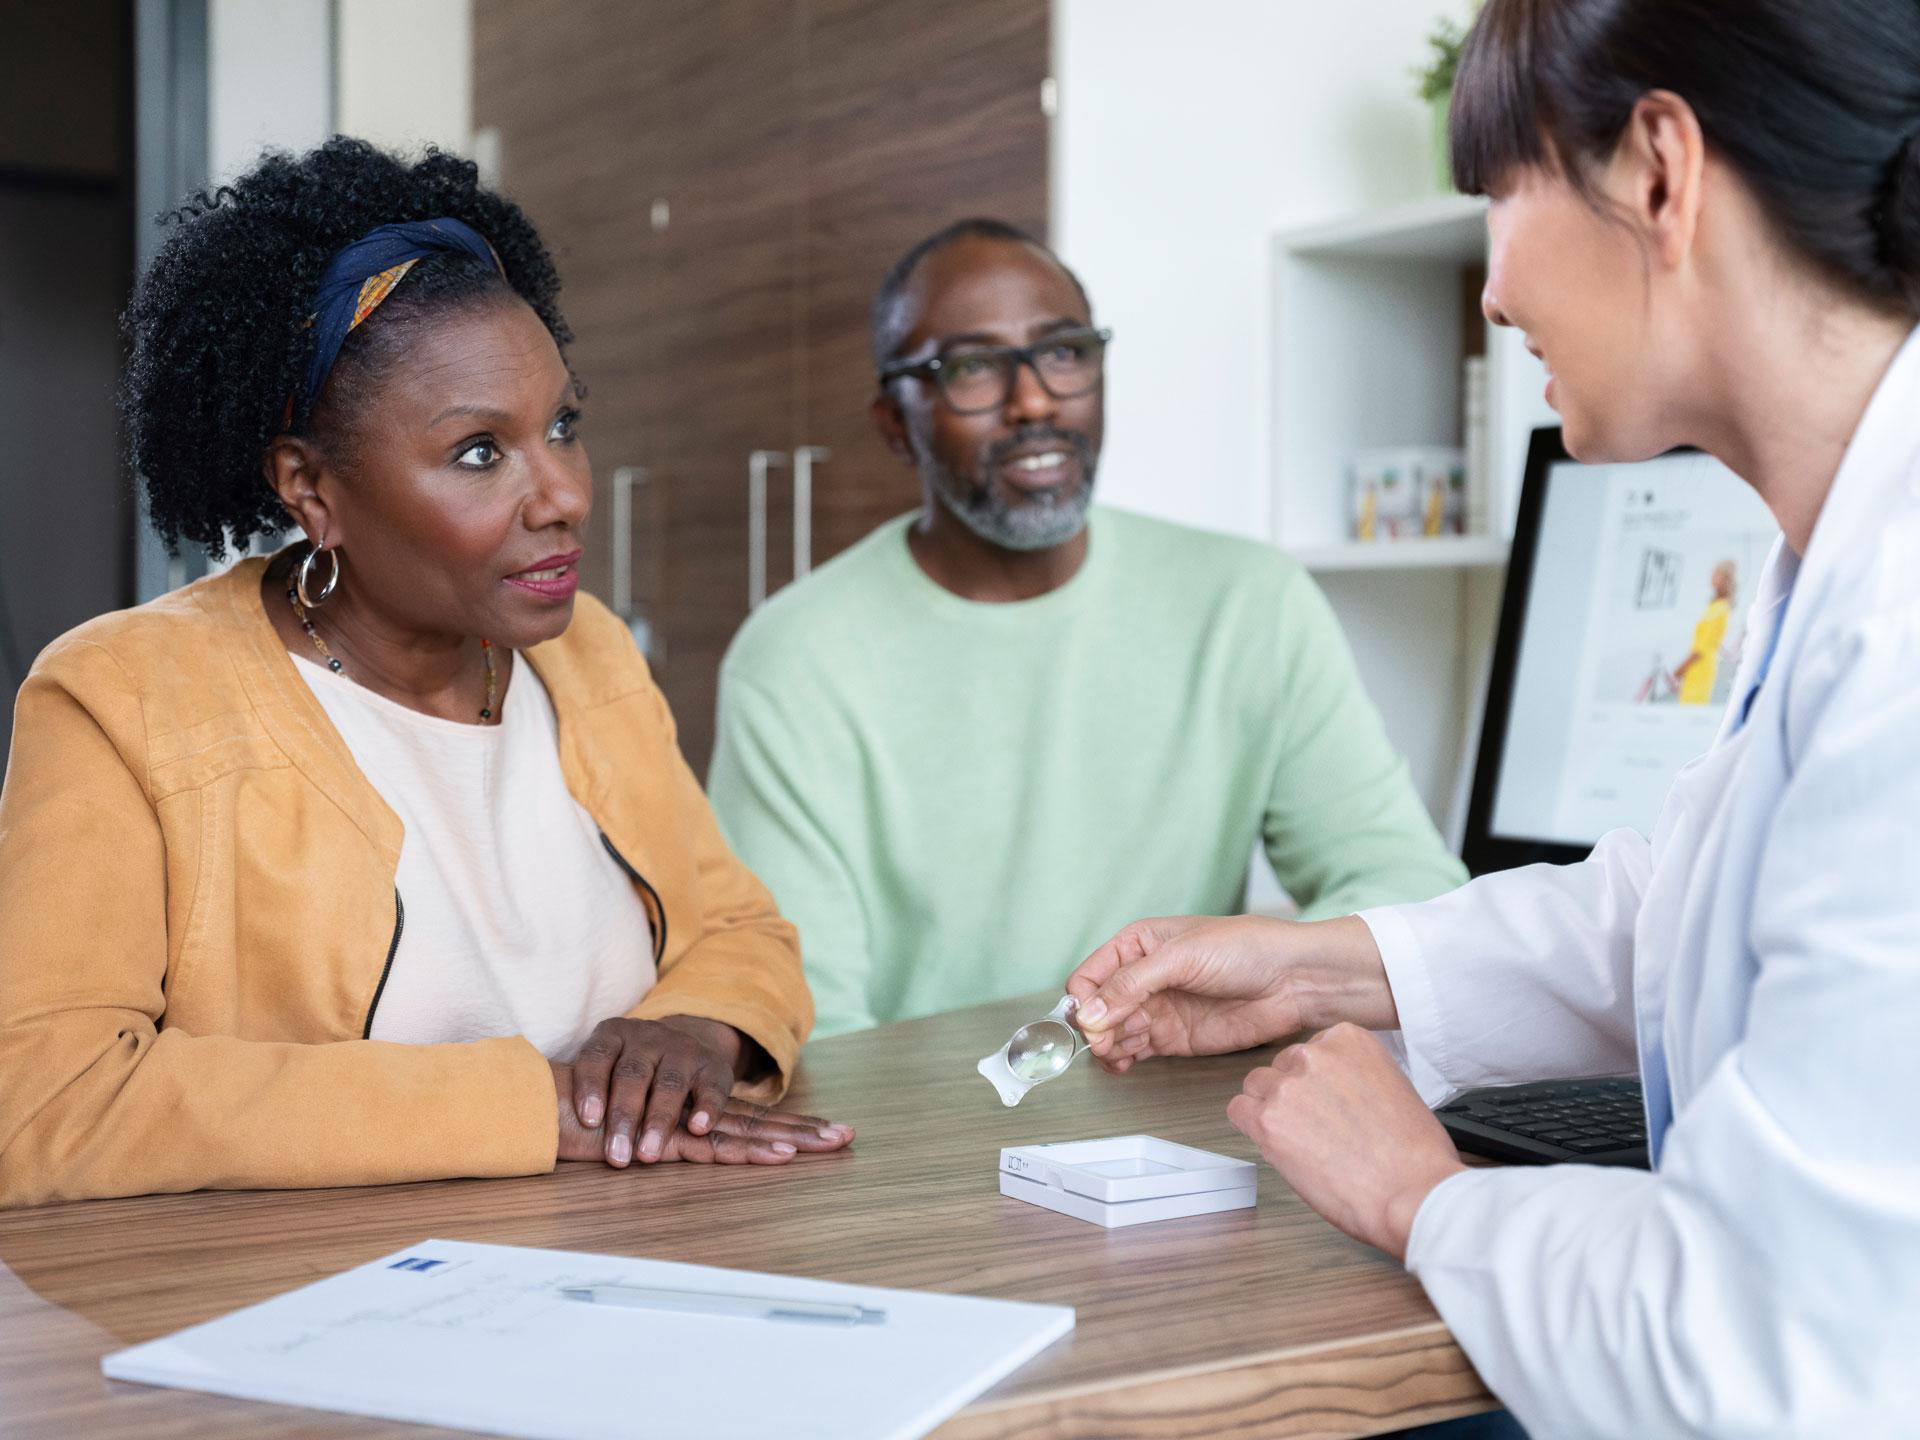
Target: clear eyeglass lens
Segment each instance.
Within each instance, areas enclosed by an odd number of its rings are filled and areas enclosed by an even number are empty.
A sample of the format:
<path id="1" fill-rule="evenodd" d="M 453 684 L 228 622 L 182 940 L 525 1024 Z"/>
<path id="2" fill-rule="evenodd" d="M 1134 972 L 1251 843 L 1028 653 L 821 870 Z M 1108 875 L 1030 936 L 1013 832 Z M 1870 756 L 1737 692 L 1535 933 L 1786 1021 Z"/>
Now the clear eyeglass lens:
<path id="1" fill-rule="evenodd" d="M 1099 342 L 1094 337 L 1074 337 L 1057 342 L 1036 354 L 1036 362 L 1043 377 L 1058 394 L 1071 395 L 1091 387 L 1100 373 L 1101 350 Z"/>
<path id="2" fill-rule="evenodd" d="M 943 357 L 938 379 L 946 398 L 956 409 L 977 411 L 994 408 L 1007 402 L 1012 390 L 1016 357 L 1004 350 L 958 351 Z M 1045 387 L 1058 399 L 1074 398 L 1093 390 L 1101 378 L 1104 346 L 1097 336 L 1066 336 L 1037 350 L 1033 361 Z"/>
<path id="3" fill-rule="evenodd" d="M 1001 403 L 1008 390 L 1011 357 L 997 353 L 963 353 L 946 357 L 939 373 L 941 384 L 949 401 L 959 408 L 990 408 Z"/>

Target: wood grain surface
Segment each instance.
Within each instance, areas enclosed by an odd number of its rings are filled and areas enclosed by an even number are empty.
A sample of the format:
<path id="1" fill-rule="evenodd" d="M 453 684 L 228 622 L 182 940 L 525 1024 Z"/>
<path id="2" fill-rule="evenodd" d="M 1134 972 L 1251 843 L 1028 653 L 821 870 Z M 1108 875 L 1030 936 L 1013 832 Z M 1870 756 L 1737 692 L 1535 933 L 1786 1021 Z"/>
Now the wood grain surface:
<path id="1" fill-rule="evenodd" d="M 1049 123 L 1041 107 L 1041 85 L 1051 71 L 1048 0 L 968 0 L 965 5 L 902 4 L 895 0 L 807 0 L 801 123 L 807 158 L 802 242 L 801 442 L 831 450 L 816 488 L 815 551 L 820 562 L 858 542 L 878 524 L 921 503 L 921 485 L 911 466 L 885 449 L 868 414 L 875 387 L 869 319 L 875 289 L 894 262 L 919 241 L 955 220 L 978 215 L 1005 219 L 1044 239 L 1047 232 Z"/>
<path id="2" fill-rule="evenodd" d="M 807 1047 L 793 1104 L 859 1128 L 854 1150 L 770 1169 L 565 1166 L 551 1176 L 330 1191 L 215 1193 L 92 1202 L 0 1213 L 0 1436 L 162 1437 L 420 1435 L 428 1430 L 105 1381 L 99 1357 L 433 1237 L 641 1256 L 892 1287 L 919 1288 L 1075 1306 L 1077 1329 L 936 1432 L 943 1437 L 1351 1436 L 1487 1409 L 1493 1403 L 1415 1282 L 1395 1262 L 1331 1229 L 1263 1167 L 1258 1208 L 1110 1231 L 997 1194 L 999 1147 L 1142 1132 L 1250 1159 L 1255 1153 L 1224 1119 L 1224 1103 L 1261 1054 L 1143 1065 L 1124 1078 L 1107 1077 L 1083 1062 L 1009 1111 L 971 1067 L 1054 998 L 1044 995 L 900 1024 Z"/>
<path id="3" fill-rule="evenodd" d="M 537 224 L 563 275 L 562 306 L 576 335 L 570 358 L 589 390 L 584 431 L 598 484 L 582 573 L 587 589 L 611 600 L 611 474 L 620 466 L 645 469 L 647 504 L 634 508 L 634 599 L 653 626 L 655 668 L 694 772 L 705 774 L 712 744 L 718 669 L 727 644 L 748 613 L 748 456 L 757 450 L 829 449 L 815 476 L 812 561 L 821 564 L 921 497 L 915 474 L 880 443 L 867 412 L 876 386 L 867 330 L 873 292 L 891 264 L 922 237 L 961 215 L 998 214 L 1042 232 L 1047 208 L 1047 124 L 1039 100 L 1049 61 L 1049 0 L 966 0 L 964 6 L 858 0 L 572 0 L 563 6 L 475 0 L 475 123 L 499 133 L 502 187 Z M 771 594 L 794 578 L 791 464 L 769 474 L 766 580 Z"/>

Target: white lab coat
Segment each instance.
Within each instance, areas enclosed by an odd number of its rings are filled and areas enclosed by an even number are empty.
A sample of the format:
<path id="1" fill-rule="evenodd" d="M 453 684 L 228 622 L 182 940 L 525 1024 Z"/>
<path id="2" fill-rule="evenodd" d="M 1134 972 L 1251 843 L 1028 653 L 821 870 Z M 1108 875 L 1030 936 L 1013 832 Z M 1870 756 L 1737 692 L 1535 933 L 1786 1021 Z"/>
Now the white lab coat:
<path id="1" fill-rule="evenodd" d="M 1406 1260 L 1489 1385 L 1538 1440 L 1566 1437 L 1874 1437 L 1920 1434 L 1920 331 L 1914 332 L 1885 376 L 1847 452 L 1804 559 L 1778 546 L 1753 609 L 1731 709 L 1713 748 L 1676 778 L 1650 842 L 1627 830 L 1607 835 L 1586 862 L 1490 875 L 1431 903 L 1368 912 L 1400 1013 L 1404 1064 L 1429 1104 L 1474 1085 L 1640 1070 L 1646 1090 L 1654 1173 L 1575 1165 L 1474 1170 L 1441 1183 L 1419 1209 Z M 1785 601 L 1776 652 L 1744 726 L 1738 716 Z"/>

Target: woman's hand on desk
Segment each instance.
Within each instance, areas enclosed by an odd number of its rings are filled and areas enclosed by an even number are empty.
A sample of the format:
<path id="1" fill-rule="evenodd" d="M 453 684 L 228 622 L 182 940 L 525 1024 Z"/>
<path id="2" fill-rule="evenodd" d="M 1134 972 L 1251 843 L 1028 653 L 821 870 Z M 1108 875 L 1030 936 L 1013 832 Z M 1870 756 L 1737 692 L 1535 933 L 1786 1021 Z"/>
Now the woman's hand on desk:
<path id="1" fill-rule="evenodd" d="M 1342 1024 L 1286 1049 L 1247 1076 L 1243 1092 L 1228 1103 L 1227 1116 L 1305 1201 L 1342 1231 L 1403 1261 L 1414 1219 L 1421 1204 L 1438 1183 L 1464 1168 L 1449 1137 L 1378 1040 L 1356 1025 Z"/>
<path id="2" fill-rule="evenodd" d="M 572 1061 L 572 1110 L 588 1130 L 599 1130 L 605 1160 L 618 1168 L 636 1157 L 647 1163 L 663 1157 L 668 1135 L 684 1123 L 693 1135 L 706 1134 L 734 1086 L 744 1042 L 738 1031 L 718 1022 L 681 1016 L 659 1021 L 617 1017 L 600 1021 Z"/>
<path id="3" fill-rule="evenodd" d="M 729 1164 L 783 1164 L 801 1152 L 827 1152 L 845 1148 L 854 1137 L 852 1127 L 836 1125 L 817 1117 L 776 1110 L 729 1098 L 718 1107 L 717 1117 L 705 1133 L 696 1135 L 683 1125 L 675 1125 L 667 1134 L 656 1160 Z M 572 1098 L 574 1082 L 572 1066 L 551 1061 L 559 1120 L 559 1161 L 606 1161 L 605 1130 L 584 1126 L 577 1116 Z"/>
<path id="4" fill-rule="evenodd" d="M 1398 1022 L 1378 952 L 1364 923 L 1354 918 L 1308 924 L 1255 916 L 1223 918 L 1190 916 L 1143 920 L 1128 926 L 1096 951 L 1068 978 L 1067 991 L 1081 1002 L 1076 1019 L 1098 1062 L 1112 1073 L 1122 1073 L 1136 1061 L 1152 1057 L 1228 1053 L 1276 1041 L 1301 1030 L 1349 1020 L 1388 1029 Z"/>
<path id="5" fill-rule="evenodd" d="M 755 1044 L 731 1026 L 705 1018 L 677 1015 L 656 1021 L 617 1016 L 601 1022 L 576 1054 L 570 1068 L 570 1112 L 600 1143 L 599 1157 L 618 1169 L 637 1159 L 645 1163 L 688 1156 L 670 1154 L 678 1130 L 698 1139 L 722 1127 L 723 1116 L 741 1113 L 728 1099 L 737 1077 L 765 1058 Z M 812 1134 L 826 1124 L 798 1115 L 796 1129 Z M 783 1143 L 793 1137 L 782 1134 L 768 1137 Z"/>

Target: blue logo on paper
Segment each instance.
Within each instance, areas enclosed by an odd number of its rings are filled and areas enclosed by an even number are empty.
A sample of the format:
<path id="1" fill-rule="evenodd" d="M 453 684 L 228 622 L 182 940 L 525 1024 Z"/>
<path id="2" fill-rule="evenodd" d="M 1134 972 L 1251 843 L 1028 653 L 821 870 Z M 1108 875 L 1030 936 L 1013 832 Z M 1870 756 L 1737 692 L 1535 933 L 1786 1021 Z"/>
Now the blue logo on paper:
<path id="1" fill-rule="evenodd" d="M 447 1263 L 441 1259 L 410 1257 L 392 1263 L 388 1268 L 424 1273 Z"/>

